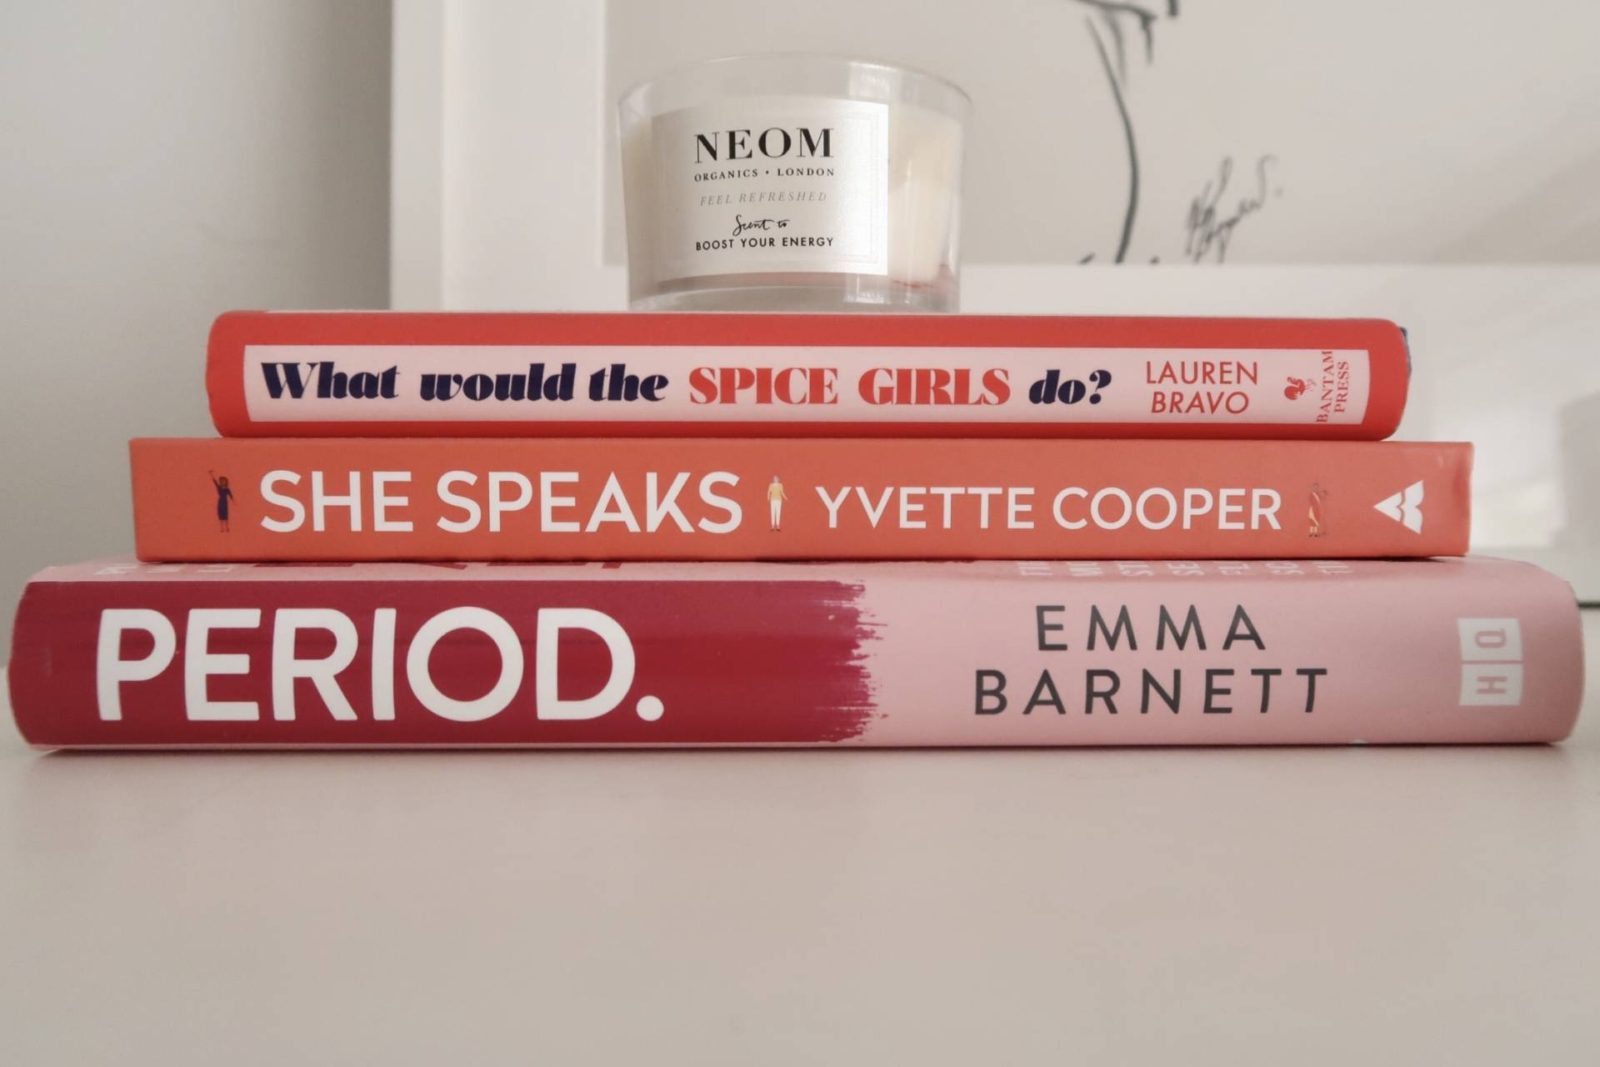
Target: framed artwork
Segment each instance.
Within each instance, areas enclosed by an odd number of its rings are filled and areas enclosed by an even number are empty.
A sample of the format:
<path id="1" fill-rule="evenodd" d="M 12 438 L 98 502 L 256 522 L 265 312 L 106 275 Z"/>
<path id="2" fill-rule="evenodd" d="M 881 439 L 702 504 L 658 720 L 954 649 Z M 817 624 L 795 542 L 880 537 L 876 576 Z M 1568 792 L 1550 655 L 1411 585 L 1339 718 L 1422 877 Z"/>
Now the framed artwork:
<path id="1" fill-rule="evenodd" d="M 1474 550 L 1535 561 L 1569 578 L 1584 600 L 1600 601 L 1600 307 L 1600 129 L 1600 69 L 1586 52 L 1600 33 L 1600 9 L 1582 0 L 1553 0 L 1536 11 L 1486 3 L 1360 0 L 1324 6 L 1256 0 L 1204 5 L 1186 0 L 1010 0 L 930 8 L 913 0 L 815 0 L 803 6 L 728 0 L 396 0 L 391 285 L 395 307 L 621 309 L 626 292 L 615 100 L 628 85 L 687 61 L 762 50 L 844 52 L 932 70 L 962 85 L 973 98 L 964 189 L 962 309 L 972 312 L 1369 315 L 1396 319 L 1411 336 L 1415 380 L 1400 438 L 1470 440 L 1476 444 Z"/>

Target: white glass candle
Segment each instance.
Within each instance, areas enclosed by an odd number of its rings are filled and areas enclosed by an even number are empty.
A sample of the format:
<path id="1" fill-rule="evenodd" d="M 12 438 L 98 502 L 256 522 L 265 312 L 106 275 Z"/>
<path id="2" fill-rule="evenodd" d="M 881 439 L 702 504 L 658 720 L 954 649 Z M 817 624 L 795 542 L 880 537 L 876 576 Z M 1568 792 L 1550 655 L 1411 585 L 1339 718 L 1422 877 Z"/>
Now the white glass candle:
<path id="1" fill-rule="evenodd" d="M 958 240 L 963 129 L 970 102 L 958 87 L 931 75 L 875 63 L 816 55 L 759 55 L 716 60 L 685 68 L 635 87 L 621 98 L 620 111 L 631 304 L 640 310 L 956 311 L 958 302 Z"/>

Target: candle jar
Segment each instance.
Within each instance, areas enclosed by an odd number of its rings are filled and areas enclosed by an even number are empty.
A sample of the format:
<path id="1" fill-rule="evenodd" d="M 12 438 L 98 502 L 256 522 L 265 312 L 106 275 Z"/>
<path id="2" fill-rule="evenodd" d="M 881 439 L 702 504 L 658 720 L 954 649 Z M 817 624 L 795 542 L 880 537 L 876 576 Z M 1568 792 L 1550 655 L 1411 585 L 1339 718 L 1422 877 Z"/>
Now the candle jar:
<path id="1" fill-rule="evenodd" d="M 631 307 L 638 310 L 954 312 L 958 304 L 958 241 L 963 130 L 970 103 L 961 89 L 935 76 L 882 64 L 823 55 L 748 55 L 695 64 L 632 88 L 619 101 Z"/>

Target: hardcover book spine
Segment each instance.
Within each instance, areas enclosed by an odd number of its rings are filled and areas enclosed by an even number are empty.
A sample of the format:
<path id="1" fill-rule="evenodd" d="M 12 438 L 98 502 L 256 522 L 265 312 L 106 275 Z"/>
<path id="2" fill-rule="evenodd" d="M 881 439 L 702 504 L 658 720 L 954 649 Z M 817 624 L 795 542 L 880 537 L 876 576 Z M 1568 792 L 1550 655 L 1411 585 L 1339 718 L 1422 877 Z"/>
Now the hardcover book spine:
<path id="1" fill-rule="evenodd" d="M 1379 320 L 649 314 L 232 313 L 217 319 L 209 344 L 207 383 L 215 425 L 226 436 L 617 436 L 1156 437 L 1382 439 L 1394 431 L 1403 410 L 1409 373 L 1405 336 L 1395 324 Z"/>
<path id="2" fill-rule="evenodd" d="M 1576 605 L 1564 583 L 1527 565 L 1491 561 L 1354 563 L 766 565 L 510 568 L 473 567 L 394 577 L 390 569 L 228 568 L 111 569 L 111 577 L 42 576 L 27 587 L 17 618 L 9 681 L 17 722 L 26 739 L 44 746 L 1185 745 L 1554 741 L 1570 732 L 1582 694 L 1582 648 Z"/>
<path id="3" fill-rule="evenodd" d="M 146 439 L 131 443 L 136 549 L 144 560 L 519 560 L 1299 558 L 1460 555 L 1467 548 L 1471 446 L 1460 444 L 1195 441 L 1178 450 L 1159 441 L 803 440 Z"/>

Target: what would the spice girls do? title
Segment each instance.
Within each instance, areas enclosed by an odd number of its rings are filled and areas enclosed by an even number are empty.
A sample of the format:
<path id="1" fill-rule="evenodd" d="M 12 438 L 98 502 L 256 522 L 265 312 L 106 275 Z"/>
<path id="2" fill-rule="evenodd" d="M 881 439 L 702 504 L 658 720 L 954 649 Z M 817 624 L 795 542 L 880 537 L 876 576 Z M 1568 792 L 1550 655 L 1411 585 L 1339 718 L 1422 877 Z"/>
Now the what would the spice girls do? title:
<path id="1" fill-rule="evenodd" d="M 1393 324 L 1374 320 L 1106 319 L 1007 317 L 648 315 L 405 315 L 232 313 L 219 319 L 210 342 L 208 382 L 214 419 L 225 436 L 576 434 L 587 428 L 612 436 L 1179 436 L 1380 439 L 1393 431 L 1403 406 L 1409 368 L 1403 336 Z"/>

